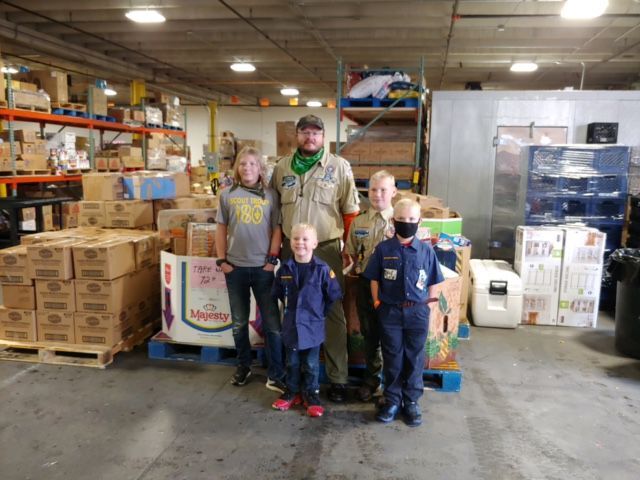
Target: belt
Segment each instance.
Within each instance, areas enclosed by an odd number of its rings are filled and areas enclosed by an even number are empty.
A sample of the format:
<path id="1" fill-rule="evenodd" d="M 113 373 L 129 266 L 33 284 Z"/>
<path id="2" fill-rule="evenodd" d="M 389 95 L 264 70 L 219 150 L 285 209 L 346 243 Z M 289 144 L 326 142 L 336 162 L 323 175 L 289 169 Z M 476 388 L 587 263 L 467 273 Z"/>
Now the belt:
<path id="1" fill-rule="evenodd" d="M 408 301 L 396 305 L 400 308 L 409 308 L 414 306 L 418 304 L 418 302 Z"/>

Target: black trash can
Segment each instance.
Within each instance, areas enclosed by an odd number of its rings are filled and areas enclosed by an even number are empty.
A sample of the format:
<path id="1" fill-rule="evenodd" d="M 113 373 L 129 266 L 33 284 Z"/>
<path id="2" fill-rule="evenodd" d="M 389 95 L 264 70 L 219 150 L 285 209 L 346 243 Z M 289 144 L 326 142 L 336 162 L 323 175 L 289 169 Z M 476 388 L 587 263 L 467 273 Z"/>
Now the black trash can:
<path id="1" fill-rule="evenodd" d="M 608 271 L 617 283 L 615 318 L 615 345 L 617 350 L 625 355 L 640 359 L 640 249 L 619 249 L 612 253 Z"/>

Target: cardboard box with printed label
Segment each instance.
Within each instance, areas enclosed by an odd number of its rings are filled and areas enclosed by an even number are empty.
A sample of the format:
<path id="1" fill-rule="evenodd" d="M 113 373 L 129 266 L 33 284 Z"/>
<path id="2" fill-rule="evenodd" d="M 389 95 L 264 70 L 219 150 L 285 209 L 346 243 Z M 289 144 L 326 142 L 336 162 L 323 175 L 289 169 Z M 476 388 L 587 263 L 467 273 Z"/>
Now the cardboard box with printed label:
<path id="1" fill-rule="evenodd" d="M 190 192 L 189 177 L 184 173 L 175 173 L 163 172 L 161 173 L 149 173 L 130 175 L 125 175 L 124 179 L 125 199 L 132 199 L 151 200 L 162 199 L 169 199 L 189 196 Z"/>
<path id="2" fill-rule="evenodd" d="M 160 211 L 157 218 L 158 226 L 158 230 L 162 239 L 167 239 L 177 238 L 186 239 L 188 223 L 215 223 L 216 209 L 197 209 L 193 210 L 189 209 L 186 210 L 164 210 Z"/>
<path id="3" fill-rule="evenodd" d="M 120 173 L 106 173 L 91 172 L 82 175 L 83 194 L 84 200 L 92 201 L 111 200 L 120 200 L 124 199 L 123 177 Z"/>
<path id="4" fill-rule="evenodd" d="M 413 165 L 415 161 L 415 143 L 411 142 L 376 142 L 370 144 L 370 153 L 369 158 L 372 162 L 381 164 L 382 165 Z"/>
<path id="5" fill-rule="evenodd" d="M 104 227 L 106 224 L 106 217 L 104 201 L 79 201 L 79 207 L 78 222 L 81 227 Z"/>
<path id="6" fill-rule="evenodd" d="M 74 313 L 62 311 L 42 311 L 40 310 L 36 312 L 37 330 L 37 340 L 40 342 L 49 342 L 71 344 L 75 344 L 75 334 Z"/>
<path id="7" fill-rule="evenodd" d="M 78 245 L 73 251 L 73 260 L 77 279 L 95 279 L 108 280 L 116 278 L 131 272 L 135 270 L 135 254 L 133 242 L 128 239 L 110 238 L 89 241 Z"/>
<path id="8" fill-rule="evenodd" d="M 27 247 L 27 255 L 31 278 L 38 279 L 63 280 L 68 280 L 73 278 L 74 274 L 72 254 L 72 247 L 81 244 L 82 240 L 72 239 L 63 239 L 46 243 L 29 245 Z"/>
<path id="9" fill-rule="evenodd" d="M 370 167 L 366 166 L 352 166 L 353 177 L 356 179 L 369 179 L 370 175 Z"/>
<path id="10" fill-rule="evenodd" d="M 4 307 L 9 308 L 28 310 L 36 310 L 36 301 L 35 290 L 33 286 L 25 285 L 2 285 L 2 298 Z"/>
<path id="11" fill-rule="evenodd" d="M 218 198 L 210 195 L 190 195 L 192 196 L 173 199 L 153 200 L 154 210 L 154 218 L 157 219 L 158 213 L 163 210 L 174 209 L 203 209 L 218 208 Z"/>
<path id="12" fill-rule="evenodd" d="M 159 233 L 150 231 L 140 230 L 115 229 L 106 234 L 115 236 L 121 239 L 127 239 L 134 244 L 136 271 L 159 263 L 159 252 L 157 243 L 159 242 Z"/>
<path id="13" fill-rule="evenodd" d="M 533 325 L 557 325 L 557 320 L 564 236 L 563 229 L 555 227 L 529 226 L 518 226 L 516 230 L 516 241 L 514 269 L 521 276 L 523 292 L 523 309 L 521 323 Z"/>
<path id="14" fill-rule="evenodd" d="M 111 347 L 115 345 L 122 340 L 130 336 L 134 331 L 131 318 L 131 308 L 126 308 L 115 314 L 83 313 L 77 312 L 74 314 L 75 334 L 75 343 L 80 344 L 93 345 Z"/>
<path id="15" fill-rule="evenodd" d="M 19 157 L 22 162 L 22 166 L 21 170 L 48 170 L 48 162 L 46 156 L 42 154 L 30 154 L 22 153 Z"/>
<path id="16" fill-rule="evenodd" d="M 0 283 L 4 284 L 19 285 L 33 285 L 28 265 L 27 252 L 27 247 L 23 245 L 12 247 L 0 250 Z"/>
<path id="17" fill-rule="evenodd" d="M 76 310 L 75 293 L 74 280 L 68 280 L 64 281 L 56 280 L 45 280 L 37 279 L 35 288 L 37 299 L 37 310 L 61 311 L 72 312 Z"/>
<path id="18" fill-rule="evenodd" d="M 154 223 L 153 210 L 153 205 L 151 201 L 137 200 L 128 200 L 124 201 L 105 201 L 106 226 L 118 228 L 132 228 Z"/>
<path id="19" fill-rule="evenodd" d="M 459 306 L 459 302 L 462 285 L 462 279 L 459 275 L 445 267 L 441 267 L 442 272 L 446 280 L 433 286 L 430 292 L 438 301 L 429 304 L 430 309 L 429 328 L 425 349 L 425 368 L 435 368 L 455 360 L 458 346 Z"/>
<path id="20" fill-rule="evenodd" d="M 0 338 L 13 341 L 36 341 L 36 314 L 35 310 L 14 309 L 0 307 Z"/>
<path id="21" fill-rule="evenodd" d="M 594 228 L 584 227 L 563 227 L 564 233 L 564 250 L 558 309 L 558 326 L 588 327 L 595 328 L 597 324 L 602 276 L 602 265 L 606 239 L 606 234 Z"/>

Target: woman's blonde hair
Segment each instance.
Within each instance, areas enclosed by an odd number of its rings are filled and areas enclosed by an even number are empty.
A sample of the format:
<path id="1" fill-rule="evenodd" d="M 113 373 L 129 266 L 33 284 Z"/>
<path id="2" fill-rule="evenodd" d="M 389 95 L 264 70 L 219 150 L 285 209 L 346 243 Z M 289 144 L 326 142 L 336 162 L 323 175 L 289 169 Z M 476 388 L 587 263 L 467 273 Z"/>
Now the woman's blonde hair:
<path id="1" fill-rule="evenodd" d="M 245 146 L 237 155 L 233 167 L 233 178 L 236 183 L 241 183 L 241 177 L 239 173 L 239 165 L 241 159 L 247 156 L 253 156 L 257 161 L 259 165 L 260 169 L 260 173 L 259 182 L 263 187 L 267 187 L 266 176 L 266 165 L 263 159 L 262 153 L 259 149 L 249 146 Z"/>

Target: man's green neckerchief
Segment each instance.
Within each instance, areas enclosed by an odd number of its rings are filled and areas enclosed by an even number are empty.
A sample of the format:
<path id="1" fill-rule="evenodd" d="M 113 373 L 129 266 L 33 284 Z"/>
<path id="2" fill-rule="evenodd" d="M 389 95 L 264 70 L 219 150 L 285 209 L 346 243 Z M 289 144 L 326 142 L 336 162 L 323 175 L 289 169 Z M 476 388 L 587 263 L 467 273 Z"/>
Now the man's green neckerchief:
<path id="1" fill-rule="evenodd" d="M 321 159 L 324 154 L 324 148 L 321 148 L 316 154 L 310 157 L 305 157 L 301 154 L 299 149 L 296 150 L 293 155 L 291 165 L 292 170 L 298 175 L 302 176 L 306 173 Z"/>

